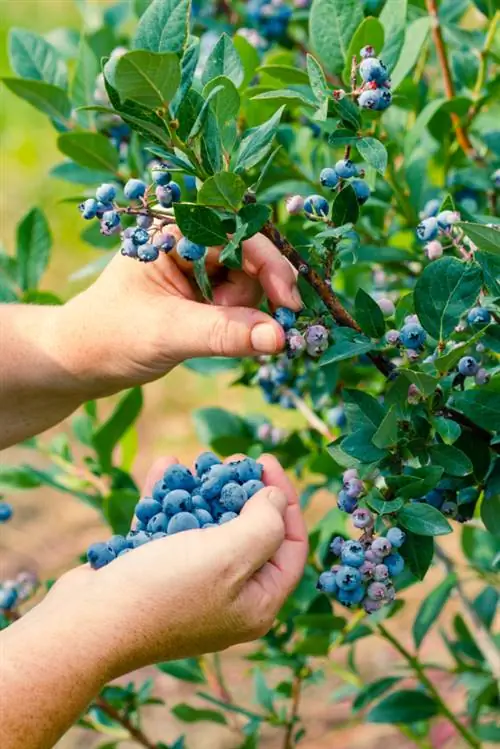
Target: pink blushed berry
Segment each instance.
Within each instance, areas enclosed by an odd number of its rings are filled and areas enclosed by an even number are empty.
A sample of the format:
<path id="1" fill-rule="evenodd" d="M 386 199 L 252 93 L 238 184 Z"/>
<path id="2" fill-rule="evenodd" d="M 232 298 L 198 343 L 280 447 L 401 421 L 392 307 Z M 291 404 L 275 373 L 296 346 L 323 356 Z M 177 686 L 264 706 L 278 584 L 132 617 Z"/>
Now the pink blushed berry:
<path id="1" fill-rule="evenodd" d="M 286 198 L 286 206 L 287 212 L 291 215 L 295 215 L 299 214 L 303 211 L 304 207 L 304 200 L 302 196 L 298 195 L 294 195 Z"/>
<path id="2" fill-rule="evenodd" d="M 443 254 L 443 248 L 439 240 L 432 240 L 425 245 L 424 251 L 428 259 L 432 261 L 440 258 Z"/>
<path id="3" fill-rule="evenodd" d="M 386 318 L 394 316 L 395 311 L 395 306 L 391 299 L 386 298 L 382 298 L 377 301 L 377 303 L 383 314 Z"/>

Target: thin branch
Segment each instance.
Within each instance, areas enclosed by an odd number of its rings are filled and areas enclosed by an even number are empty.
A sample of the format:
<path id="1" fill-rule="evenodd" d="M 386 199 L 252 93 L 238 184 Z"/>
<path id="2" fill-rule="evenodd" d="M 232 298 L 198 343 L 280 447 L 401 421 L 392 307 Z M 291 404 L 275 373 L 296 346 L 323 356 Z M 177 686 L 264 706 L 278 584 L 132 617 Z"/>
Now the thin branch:
<path id="1" fill-rule="evenodd" d="M 299 715 L 300 704 L 302 685 L 302 678 L 300 673 L 295 675 L 292 686 L 292 702 L 290 716 L 287 726 L 284 738 L 283 749 L 293 749 L 295 743 L 293 739 L 293 731 Z"/>
<path id="2" fill-rule="evenodd" d="M 128 717 L 122 714 L 101 696 L 95 700 L 94 705 L 116 722 L 120 724 L 125 730 L 127 730 L 131 738 L 139 744 L 147 749 L 157 749 L 157 744 L 148 739 L 148 738 L 143 731 L 132 724 Z"/>
<path id="3" fill-rule="evenodd" d="M 290 398 L 291 398 L 297 410 L 301 413 L 312 428 L 331 442 L 335 441 L 335 437 L 329 429 L 325 422 L 313 411 L 303 399 L 291 390 L 286 389 L 283 394 Z"/>
<path id="4" fill-rule="evenodd" d="M 480 53 L 480 64 L 476 83 L 473 92 L 473 96 L 475 101 L 468 113 L 468 122 L 470 123 L 477 114 L 481 106 L 481 93 L 487 78 L 488 60 L 495 37 L 497 28 L 500 22 L 500 10 L 497 10 L 491 21 L 485 40 L 483 47 Z"/>

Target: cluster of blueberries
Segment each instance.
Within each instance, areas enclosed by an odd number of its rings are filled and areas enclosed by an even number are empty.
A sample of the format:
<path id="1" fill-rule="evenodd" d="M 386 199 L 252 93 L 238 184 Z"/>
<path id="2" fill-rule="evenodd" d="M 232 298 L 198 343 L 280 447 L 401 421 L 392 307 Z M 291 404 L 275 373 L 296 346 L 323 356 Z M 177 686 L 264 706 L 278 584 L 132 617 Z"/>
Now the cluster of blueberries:
<path id="1" fill-rule="evenodd" d="M 397 527 L 391 527 L 387 532 L 386 536 L 373 538 L 373 530 L 375 519 L 373 514 L 366 508 L 358 507 L 358 500 L 364 490 L 356 469 L 348 469 L 343 476 L 343 488 L 339 494 L 338 500 L 339 508 L 351 515 L 354 526 L 364 532 L 359 540 L 346 540 L 340 536 L 334 537 L 329 549 L 339 561 L 319 576 L 317 588 L 348 608 L 361 607 L 368 613 L 373 613 L 394 600 L 395 592 L 392 578 L 398 576 L 404 569 L 404 559 L 397 550 L 402 546 L 405 540 L 405 533 Z"/>
<path id="2" fill-rule="evenodd" d="M 410 361 L 418 359 L 425 345 L 427 339 L 427 335 L 416 315 L 410 315 L 405 318 L 402 330 L 392 329 L 387 332 L 385 337 L 386 341 L 389 345 L 396 345 L 404 347 L 406 354 Z"/>
<path id="3" fill-rule="evenodd" d="M 292 9 L 281 0 L 251 0 L 247 4 L 246 13 L 248 20 L 256 29 L 261 36 L 270 41 L 279 40 L 286 36 L 287 30 L 292 14 Z"/>
<path id="4" fill-rule="evenodd" d="M 427 504 L 441 511 L 443 515 L 462 523 L 468 521 L 473 517 L 477 501 L 480 495 L 480 491 L 476 487 L 467 485 L 464 480 L 448 477 L 440 482 L 437 487 L 431 490 L 424 496 L 413 501 Z"/>
<path id="5" fill-rule="evenodd" d="M 0 611 L 2 613 L 11 611 L 19 605 L 29 599 L 36 591 L 39 585 L 38 577 L 33 573 L 25 571 L 18 574 L 15 578 L 7 580 L 0 584 Z"/>
<path id="6" fill-rule="evenodd" d="M 416 234 L 419 241 L 425 243 L 424 251 L 429 260 L 435 260 L 442 257 L 444 249 L 442 243 L 437 237 L 452 238 L 452 231 L 455 224 L 460 221 L 460 214 L 456 211 L 451 210 L 437 211 L 433 200 L 433 205 L 429 205 L 416 229 Z M 427 214 L 430 210 L 431 215 Z"/>
<path id="7" fill-rule="evenodd" d="M 156 162 L 151 166 L 152 185 L 148 185 L 143 180 L 132 178 L 127 181 L 123 189 L 124 197 L 133 204 L 130 208 L 121 208 L 116 204 L 117 188 L 112 184 L 104 183 L 97 189 L 95 198 L 89 198 L 79 205 L 79 209 L 83 218 L 87 220 L 99 218 L 101 227 L 101 233 L 108 236 L 120 233 L 122 241 L 121 252 L 124 256 L 130 257 L 146 263 L 157 260 L 161 252 L 170 253 L 175 247 L 180 257 L 190 262 L 202 259 L 206 252 L 206 247 L 195 243 L 184 237 L 177 241 L 175 236 L 164 228 L 161 217 L 156 223 L 151 211 L 151 204 L 158 203 L 161 208 L 169 208 L 181 199 L 181 190 L 164 164 Z M 136 225 L 123 229 L 121 214 L 131 214 L 136 216 Z M 149 199 L 154 187 L 154 196 Z"/>
<path id="8" fill-rule="evenodd" d="M 375 49 L 371 45 L 367 45 L 360 50 L 361 61 L 358 68 L 362 81 L 357 101 L 359 106 L 364 109 L 368 109 L 378 111 L 385 111 L 392 103 L 391 83 L 389 77 L 389 73 L 385 65 L 380 59 L 376 57 Z"/>
<path id="9" fill-rule="evenodd" d="M 163 477 L 154 485 L 151 497 L 142 498 L 135 507 L 136 525 L 126 536 L 114 535 L 108 541 L 91 544 L 87 552 L 87 558 L 92 568 L 99 569 L 119 557 L 148 542 L 188 530 L 215 527 L 230 521 L 237 517 L 248 500 L 264 487 L 262 480 L 263 466 L 249 457 L 224 464 L 212 452 L 204 452 L 196 459 L 194 475 L 186 466 L 178 464 L 168 467 Z"/>
<path id="10" fill-rule="evenodd" d="M 0 503 L 0 524 L 6 522 L 10 520 L 13 514 L 13 509 L 12 505 L 5 501 L 1 500 Z"/>

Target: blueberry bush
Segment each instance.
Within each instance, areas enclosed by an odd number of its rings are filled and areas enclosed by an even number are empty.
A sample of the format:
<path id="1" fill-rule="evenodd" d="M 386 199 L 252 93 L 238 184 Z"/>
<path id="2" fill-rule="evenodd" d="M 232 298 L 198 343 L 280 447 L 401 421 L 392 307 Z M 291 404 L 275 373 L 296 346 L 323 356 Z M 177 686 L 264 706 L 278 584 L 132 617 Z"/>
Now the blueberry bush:
<path id="1" fill-rule="evenodd" d="M 236 726 L 235 747 L 257 747 L 262 726 L 274 727 L 283 749 L 295 746 L 304 738 L 301 692 L 319 681 L 340 648 L 348 653 L 346 665 L 337 671 L 346 684 L 332 699 L 352 699 L 353 714 L 373 723 L 393 723 L 416 747 L 433 748 L 433 724 L 448 721 L 460 745 L 474 747 L 500 740 L 498 724 L 500 665 L 499 637 L 494 633 L 500 553 L 500 158 L 499 104 L 500 14 L 493 0 L 253 0 L 235 3 L 186 0 L 135 0 L 102 7 L 98 29 L 45 38 L 20 27 L 10 30 L 9 53 L 12 74 L 3 84 L 50 118 L 62 159 L 50 176 L 73 183 L 83 238 L 103 253 L 84 273 L 97 273 L 116 250 L 136 262 L 155 262 L 162 253 L 176 252 L 191 264 L 202 295 L 210 304 L 211 288 L 205 265 L 206 247 L 222 245 L 221 262 L 229 268 L 241 267 L 242 241 L 259 231 L 272 240 L 297 271 L 304 307 L 298 317 L 289 309 L 271 310 L 287 334 L 286 352 L 277 358 L 195 360 L 186 365 L 202 373 L 232 372 L 236 384 L 258 388 L 272 415 L 238 415 L 216 407 L 196 410 L 193 418 L 199 439 L 222 458 L 238 450 L 250 456 L 249 472 L 218 468 L 219 458 L 207 452 L 196 477 L 187 471 L 179 485 L 169 477 L 136 507 L 137 526 L 129 528 L 140 493 L 131 472 L 136 447 L 128 437 L 142 410 L 141 389 L 124 392 L 108 420 L 93 401 L 72 418 L 70 434 L 30 440 L 24 446 L 45 456 L 46 465 L 0 466 L 0 522 L 10 521 L 13 490 L 50 486 L 92 506 L 106 519 L 113 537 L 89 548 L 89 560 L 96 568 L 154 536 L 230 520 L 260 483 L 255 461 L 263 451 L 274 453 L 297 479 L 304 509 L 321 489 L 331 494 L 331 509 L 310 531 L 310 554 L 304 578 L 268 633 L 252 650 L 257 708 L 236 704 L 224 679 L 220 655 L 158 665 L 161 671 L 196 685 L 204 707 L 181 703 L 170 709 L 182 722 L 209 721 Z M 51 234 L 45 214 L 35 206 L 18 223 L 16 255 L 0 254 L 0 300 L 58 304 L 58 295 L 37 289 L 50 258 Z M 128 738 L 145 747 L 168 747 L 150 740 L 141 724 L 142 707 L 160 703 L 149 682 L 107 686 L 79 723 L 103 735 L 108 749 Z M 450 632 L 441 632 L 450 659 L 447 669 L 467 696 L 459 713 L 451 708 L 434 683 L 433 664 L 421 660 L 420 647 L 453 595 L 461 604 Z M 367 637 L 389 641 L 402 659 L 402 669 L 376 681 L 363 681 L 356 655 L 357 642 Z M 411 649 L 396 636 L 401 590 L 420 585 L 431 565 L 442 569 L 441 582 L 422 599 L 412 625 Z M 27 571 L 1 585 L 2 625 L 19 617 L 39 582 Z M 454 532 L 459 539 L 467 568 L 455 565 L 439 538 Z M 280 427 L 280 409 L 297 409 L 303 425 L 295 430 Z M 271 688 L 266 676 L 278 667 L 289 674 Z M 464 587 L 464 577 L 477 580 L 475 598 Z M 179 242 L 168 228 L 174 223 L 184 234 Z M 169 749 L 186 746 L 182 736 Z"/>

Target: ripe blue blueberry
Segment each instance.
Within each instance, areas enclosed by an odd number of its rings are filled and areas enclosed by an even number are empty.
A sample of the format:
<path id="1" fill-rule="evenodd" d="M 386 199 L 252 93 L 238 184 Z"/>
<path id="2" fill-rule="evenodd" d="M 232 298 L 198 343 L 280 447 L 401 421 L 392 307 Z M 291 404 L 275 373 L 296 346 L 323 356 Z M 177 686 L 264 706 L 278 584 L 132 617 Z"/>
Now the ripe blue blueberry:
<path id="1" fill-rule="evenodd" d="M 343 511 L 351 515 L 357 507 L 357 499 L 349 497 L 345 491 L 341 490 L 338 495 L 338 508 Z"/>
<path id="2" fill-rule="evenodd" d="M 261 480 L 252 479 L 243 483 L 242 487 L 245 492 L 248 499 L 252 497 L 259 491 L 265 487 L 264 483 Z"/>
<path id="3" fill-rule="evenodd" d="M 202 259 L 206 253 L 206 246 L 198 244 L 191 241 L 185 237 L 182 237 L 177 244 L 177 251 L 180 257 L 188 261 L 193 262 Z"/>
<path id="4" fill-rule="evenodd" d="M 154 164 L 151 169 L 152 180 L 156 185 L 165 186 L 171 181 L 171 174 L 165 165 L 160 163 L 158 164 Z"/>
<path id="5" fill-rule="evenodd" d="M 177 490 L 172 490 L 165 495 L 163 502 L 163 511 L 169 515 L 174 515 L 182 511 L 190 511 L 192 506 L 191 497 L 189 491 L 182 489 L 175 489 Z"/>
<path id="6" fill-rule="evenodd" d="M 95 199 L 91 198 L 81 203 L 79 207 L 82 217 L 87 220 L 94 219 L 97 215 L 98 207 L 98 203 Z"/>
<path id="7" fill-rule="evenodd" d="M 167 233 L 159 233 L 154 236 L 153 243 L 155 247 L 162 251 L 166 253 L 170 252 L 176 245 L 177 240 L 174 235 Z"/>
<path id="8" fill-rule="evenodd" d="M 181 197 L 181 189 L 179 185 L 174 181 L 170 181 L 166 186 L 166 188 L 170 190 L 172 197 L 172 202 L 179 202 Z"/>
<path id="9" fill-rule="evenodd" d="M 186 512 L 180 512 L 172 517 L 169 522 L 167 533 L 169 535 L 193 529 L 199 528 L 200 525 L 197 519 L 192 513 Z"/>
<path id="10" fill-rule="evenodd" d="M 195 465 L 195 469 L 198 476 L 200 477 L 210 469 L 214 465 L 220 465 L 221 461 L 213 452 L 207 451 L 208 452 L 201 453 L 196 460 Z"/>
<path id="11" fill-rule="evenodd" d="M 355 590 L 361 583 L 361 574 L 358 569 L 352 566 L 342 565 L 336 574 L 336 582 L 338 587 L 343 590 Z"/>
<path id="12" fill-rule="evenodd" d="M 407 535 L 399 528 L 394 526 L 389 529 L 387 533 L 387 538 L 391 544 L 392 548 L 400 548 L 403 544 Z"/>
<path id="13" fill-rule="evenodd" d="M 127 534 L 127 539 L 130 543 L 133 548 L 137 548 L 147 543 L 151 540 L 151 535 L 146 531 L 142 530 L 135 533 Z"/>
<path id="14" fill-rule="evenodd" d="M 146 191 L 147 187 L 146 183 L 141 180 L 137 179 L 129 179 L 124 187 L 124 193 L 125 197 L 129 200 L 136 200 L 144 196 Z"/>
<path id="15" fill-rule="evenodd" d="M 165 532 L 159 531 L 157 532 L 152 534 L 150 538 L 151 541 L 158 540 L 167 537 L 167 533 Z"/>
<path id="16" fill-rule="evenodd" d="M 358 104 L 362 109 L 377 110 L 380 101 L 381 95 L 381 89 L 376 89 L 374 90 L 369 90 L 363 91 L 360 95 L 358 99 Z"/>
<path id="17" fill-rule="evenodd" d="M 320 174 L 320 183 L 323 187 L 334 190 L 338 184 L 339 180 L 339 176 L 334 168 L 324 168 Z"/>
<path id="18" fill-rule="evenodd" d="M 120 215 L 114 210 L 105 211 L 102 217 L 102 222 L 107 229 L 112 229 L 118 227 L 120 224 Z"/>
<path id="19" fill-rule="evenodd" d="M 370 188 L 368 184 L 365 180 L 359 179 L 354 179 L 350 183 L 354 190 L 357 199 L 359 204 L 362 205 L 369 199 L 371 192 Z"/>
<path id="20" fill-rule="evenodd" d="M 431 217 L 436 217 L 439 212 L 441 201 L 436 198 L 427 201 L 424 206 L 423 210 L 420 213 L 420 218 L 423 219 Z"/>
<path id="21" fill-rule="evenodd" d="M 133 230 L 130 237 L 136 245 L 143 245 L 147 243 L 149 239 L 149 234 L 147 230 L 140 227 L 138 227 Z"/>
<path id="22" fill-rule="evenodd" d="M 382 61 L 374 57 L 368 57 L 363 59 L 359 65 L 359 70 L 362 80 L 366 83 L 375 82 L 373 83 L 381 84 L 388 80 L 389 74 L 386 67 Z"/>
<path id="23" fill-rule="evenodd" d="M 9 611 L 14 607 L 17 602 L 18 598 L 18 594 L 17 590 L 13 587 L 9 588 L 4 588 L 0 590 L 0 611 Z"/>
<path id="24" fill-rule="evenodd" d="M 329 595 L 336 595 L 338 588 L 336 581 L 336 574 L 330 571 L 324 571 L 319 577 L 316 586 L 318 590 Z"/>
<path id="25" fill-rule="evenodd" d="M 446 210 L 439 213 L 436 218 L 439 226 L 442 230 L 449 230 L 453 224 L 460 220 L 460 214 L 456 211 L 450 210 Z"/>
<path id="26" fill-rule="evenodd" d="M 460 359 L 458 363 L 458 370 L 464 377 L 471 376 L 475 376 L 480 366 L 478 362 L 473 357 L 469 356 L 465 356 Z"/>
<path id="27" fill-rule="evenodd" d="M 148 523 L 147 528 L 147 532 L 151 534 L 160 533 L 166 533 L 169 522 L 167 515 L 163 511 L 153 516 Z"/>
<path id="28" fill-rule="evenodd" d="M 147 525 L 150 519 L 157 513 L 162 511 L 162 505 L 157 501 L 151 498 L 144 498 L 135 506 L 135 514 L 139 521 Z"/>
<path id="29" fill-rule="evenodd" d="M 339 536 L 335 536 L 329 546 L 330 551 L 337 557 L 339 557 L 342 551 L 343 547 L 345 543 L 345 539 Z"/>
<path id="30" fill-rule="evenodd" d="M 13 507 L 8 503 L 4 501 L 0 501 L 0 523 L 4 523 L 8 521 L 12 517 L 13 513 Z"/>
<path id="31" fill-rule="evenodd" d="M 206 510 L 207 512 L 211 512 L 211 508 L 209 503 L 205 500 L 204 500 L 200 494 L 193 494 L 191 497 L 191 502 L 193 510 L 200 509 Z"/>
<path id="32" fill-rule="evenodd" d="M 364 599 L 365 595 L 365 590 L 362 585 L 358 585 L 358 586 L 351 590 L 341 589 L 338 591 L 337 600 L 343 605 L 349 608 L 356 606 Z"/>
<path id="33" fill-rule="evenodd" d="M 220 502 L 225 509 L 229 511 L 239 513 L 247 500 L 247 496 L 242 486 L 241 486 L 235 482 L 228 482 L 222 489 L 220 496 Z"/>
<path id="34" fill-rule="evenodd" d="M 147 214 L 139 214 L 136 218 L 136 222 L 137 226 L 144 229 L 148 229 L 152 226 L 154 221 L 153 217 Z"/>
<path id="35" fill-rule="evenodd" d="M 278 307 L 275 312 L 274 315 L 275 320 L 283 327 L 285 331 L 290 330 L 294 325 L 296 321 L 296 313 L 292 310 L 288 308 L 284 307 Z"/>
<path id="36" fill-rule="evenodd" d="M 105 183 L 100 185 L 96 192 L 96 199 L 101 202 L 105 204 L 111 203 L 115 199 L 116 195 L 116 188 L 111 184 Z"/>
<path id="37" fill-rule="evenodd" d="M 354 177 L 358 175 L 358 169 L 356 165 L 349 159 L 340 159 L 335 165 L 335 171 L 340 178 L 347 179 Z"/>
<path id="38" fill-rule="evenodd" d="M 385 557 L 384 562 L 385 566 L 388 568 L 390 576 L 393 577 L 399 575 L 404 570 L 405 564 L 403 557 L 399 553 L 395 552 Z"/>
<path id="39" fill-rule="evenodd" d="M 148 243 L 140 246 L 137 251 L 138 260 L 146 263 L 153 262 L 159 257 L 159 252 L 158 248 L 153 245 Z"/>
<path id="40" fill-rule="evenodd" d="M 422 242 L 428 242 L 433 240 L 437 238 L 439 231 L 439 227 L 437 218 L 432 216 L 422 220 L 418 225 L 416 229 L 417 238 Z"/>
<path id="41" fill-rule="evenodd" d="M 116 558 L 115 552 L 104 542 L 98 542 L 100 543 L 95 543 L 90 546 L 87 551 L 87 558 L 90 565 L 93 569 L 98 569 L 108 564 Z"/>
<path id="42" fill-rule="evenodd" d="M 120 250 L 121 254 L 127 257 L 136 258 L 138 257 L 137 251 L 138 247 L 131 238 L 125 238 L 123 242 Z"/>
<path id="43" fill-rule="evenodd" d="M 365 555 L 363 546 L 359 541 L 346 541 L 342 547 L 341 556 L 342 563 L 354 567 L 361 567 L 361 566 L 365 560 Z"/>
<path id="44" fill-rule="evenodd" d="M 229 464 L 233 469 L 238 482 L 243 483 L 252 480 L 261 480 L 263 472 L 263 465 L 251 458 L 247 457 L 243 459 Z"/>
<path id="45" fill-rule="evenodd" d="M 392 101 L 392 94 L 390 90 L 386 88 L 382 88 L 380 89 L 376 89 L 377 94 L 376 109 L 378 111 L 384 111 L 391 105 Z"/>
<path id="46" fill-rule="evenodd" d="M 113 551 L 116 556 L 122 551 L 129 548 L 129 543 L 125 537 L 121 535 L 113 535 L 107 542 L 108 547 Z"/>
<path id="47" fill-rule="evenodd" d="M 169 490 L 179 489 L 183 489 L 189 492 L 195 488 L 196 484 L 193 476 L 187 467 L 179 464 L 174 464 L 167 468 L 164 475 L 164 482 Z"/>
<path id="48" fill-rule="evenodd" d="M 221 525 L 231 521 L 238 517 L 238 515 L 234 512 L 232 511 L 228 511 L 223 513 L 219 516 L 218 522 L 220 526 Z"/>
<path id="49" fill-rule="evenodd" d="M 318 195 L 310 195 L 304 202 L 304 211 L 308 214 L 313 216 L 324 217 L 328 216 L 329 210 L 329 204 L 327 200 L 322 196 Z"/>
<path id="50" fill-rule="evenodd" d="M 117 558 L 122 556 L 132 551 L 132 547 L 128 547 L 124 549 L 117 554 Z"/>
<path id="51" fill-rule="evenodd" d="M 482 327 L 490 323 L 491 319 L 491 315 L 489 311 L 482 307 L 473 307 L 469 312 L 467 317 L 467 321 L 469 325 L 477 327 Z"/>
<path id="52" fill-rule="evenodd" d="M 159 479 L 154 485 L 152 491 L 152 498 L 158 502 L 162 503 L 165 497 L 168 492 L 168 489 L 163 479 Z"/>
<path id="53" fill-rule="evenodd" d="M 426 338 L 426 333 L 422 326 L 418 323 L 408 323 L 400 330 L 400 341 L 405 348 L 412 350 L 418 350 L 425 344 Z"/>
<path id="54" fill-rule="evenodd" d="M 423 501 L 427 504 L 431 505 L 437 509 L 441 509 L 444 501 L 444 493 L 437 488 L 431 490 L 423 497 Z"/>
<path id="55" fill-rule="evenodd" d="M 371 549 L 376 555 L 380 555 L 381 557 L 385 557 L 391 553 L 392 548 L 391 544 L 387 538 L 380 537 L 371 542 Z M 385 564 L 385 558 L 384 561 Z"/>
<path id="56" fill-rule="evenodd" d="M 213 524 L 214 520 L 210 512 L 206 510 L 202 509 L 194 509 L 192 513 L 198 521 L 201 527 L 205 526 L 208 523 Z"/>

